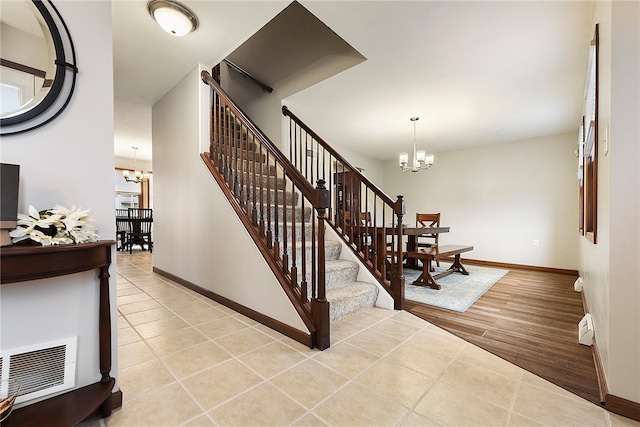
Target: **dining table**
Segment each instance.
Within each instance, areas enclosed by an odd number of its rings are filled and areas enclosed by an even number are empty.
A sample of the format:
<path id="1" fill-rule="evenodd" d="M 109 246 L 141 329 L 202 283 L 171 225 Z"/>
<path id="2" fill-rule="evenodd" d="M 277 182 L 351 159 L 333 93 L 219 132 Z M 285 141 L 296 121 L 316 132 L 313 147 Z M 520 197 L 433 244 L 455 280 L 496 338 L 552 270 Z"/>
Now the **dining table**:
<path id="1" fill-rule="evenodd" d="M 149 246 L 149 243 L 142 238 L 137 236 L 141 232 L 143 222 L 153 222 L 153 219 L 145 218 L 122 216 L 116 216 L 116 228 L 118 234 L 118 230 L 125 230 L 121 236 L 120 245 L 115 249 L 124 251 L 131 245 L 140 245 L 144 249 L 144 245 Z M 129 235 L 133 235 L 130 242 L 129 240 Z"/>
<path id="2" fill-rule="evenodd" d="M 417 240 L 419 236 L 431 235 L 435 234 L 446 233 L 450 231 L 450 227 L 446 226 L 430 227 L 425 227 L 407 226 L 403 225 L 401 228 L 403 236 L 407 236 L 407 247 L 403 249 L 403 253 L 416 250 L 417 246 Z M 387 262 L 387 254 L 389 251 L 387 248 L 388 242 L 388 236 L 396 235 L 397 227 L 389 226 L 370 227 L 375 229 L 376 237 L 376 250 L 378 263 L 377 267 L 379 271 L 383 271 L 383 263 Z M 405 266 L 409 268 L 417 268 L 417 259 L 407 259 Z"/>

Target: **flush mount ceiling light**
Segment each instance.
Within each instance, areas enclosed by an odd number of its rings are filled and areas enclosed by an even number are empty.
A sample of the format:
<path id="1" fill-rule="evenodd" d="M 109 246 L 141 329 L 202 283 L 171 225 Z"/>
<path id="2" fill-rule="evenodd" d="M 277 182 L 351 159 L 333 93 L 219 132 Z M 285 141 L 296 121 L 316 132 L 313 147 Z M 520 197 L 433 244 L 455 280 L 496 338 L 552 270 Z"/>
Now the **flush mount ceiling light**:
<path id="1" fill-rule="evenodd" d="M 164 30 L 170 34 L 177 36 L 183 36 L 197 29 L 199 24 L 196 15 L 188 8 L 182 4 L 173 0 L 152 0 L 147 3 L 147 8 L 149 13 Z"/>

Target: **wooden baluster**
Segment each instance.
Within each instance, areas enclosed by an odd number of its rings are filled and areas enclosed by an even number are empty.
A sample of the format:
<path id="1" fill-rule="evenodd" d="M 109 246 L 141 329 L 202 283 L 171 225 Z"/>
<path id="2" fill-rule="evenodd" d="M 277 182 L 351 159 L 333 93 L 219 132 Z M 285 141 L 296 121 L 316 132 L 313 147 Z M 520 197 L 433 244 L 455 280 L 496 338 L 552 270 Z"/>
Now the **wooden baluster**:
<path id="1" fill-rule="evenodd" d="M 260 192 L 259 196 L 260 204 L 260 231 L 261 235 L 266 235 L 265 220 L 265 209 L 266 209 L 264 197 L 264 183 L 265 167 L 266 156 L 263 152 L 263 145 L 261 142 L 259 146 L 260 162 L 260 175 L 259 184 Z M 268 163 L 267 165 L 266 170 L 269 171 Z"/>
<path id="2" fill-rule="evenodd" d="M 283 262 L 283 269 L 286 274 L 288 272 L 289 264 L 288 266 L 289 261 L 288 246 L 288 235 L 287 212 L 287 202 L 286 181 L 287 173 L 283 171 L 283 181 L 285 184 L 282 197 L 282 232 L 283 236 L 282 240 L 283 252 L 282 258 Z M 276 187 L 279 191 L 280 185 L 279 180 L 276 177 Z M 276 201 L 276 209 L 278 209 L 278 204 Z"/>
<path id="3" fill-rule="evenodd" d="M 307 223 L 305 211 L 305 199 L 303 196 L 301 203 L 301 225 L 302 229 L 301 234 L 301 268 L 302 270 L 300 286 L 301 286 L 301 299 L 304 304 L 308 298 L 307 281 L 306 277 L 307 273 L 307 262 L 306 249 L 307 245 L 306 230 L 306 225 Z M 313 247 L 313 239 L 311 243 Z"/>
<path id="4" fill-rule="evenodd" d="M 297 248 L 296 215 L 296 205 L 293 197 L 292 196 L 291 206 L 290 210 L 292 218 L 291 247 L 291 271 L 292 289 L 297 285 Z M 292 181 L 292 194 L 295 194 L 296 190 L 295 186 Z M 302 239 L 304 231 L 302 230 L 300 234 Z M 304 224 L 301 220 L 299 224 Z"/>
<path id="5" fill-rule="evenodd" d="M 267 234 L 268 244 L 270 248 L 273 248 L 274 238 L 272 229 L 271 200 L 271 166 L 269 153 L 268 149 L 266 153 L 267 171 L 267 175 L 265 178 L 263 175 L 263 180 L 266 180 L 266 196 L 267 226 Z M 278 228 L 276 219 L 275 230 L 277 239 Z M 277 192 L 276 194 L 276 204 L 277 202 Z M 276 173 L 277 176 L 277 170 Z"/>

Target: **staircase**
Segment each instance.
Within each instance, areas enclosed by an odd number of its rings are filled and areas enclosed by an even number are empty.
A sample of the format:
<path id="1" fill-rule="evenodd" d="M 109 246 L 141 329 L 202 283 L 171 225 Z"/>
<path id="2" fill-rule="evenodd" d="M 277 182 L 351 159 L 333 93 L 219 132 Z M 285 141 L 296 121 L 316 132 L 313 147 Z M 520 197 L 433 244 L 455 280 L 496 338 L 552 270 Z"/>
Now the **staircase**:
<path id="1" fill-rule="evenodd" d="M 310 263 L 314 258 L 313 253 L 318 244 L 317 240 L 303 244 L 300 236 L 311 235 L 311 217 L 314 210 L 308 206 L 302 207 L 300 203 L 301 197 L 300 192 L 293 192 L 287 189 L 287 181 L 277 174 L 277 168 L 263 168 L 264 174 L 257 174 L 257 180 L 265 183 L 270 181 L 272 190 L 272 200 L 278 199 L 279 204 L 269 207 L 271 217 L 275 217 L 277 212 L 286 212 L 278 218 L 278 235 L 274 237 L 274 242 L 285 242 L 288 236 L 297 236 L 295 242 L 296 252 L 295 256 L 291 256 L 285 251 L 290 249 L 286 246 L 280 245 L 281 257 L 298 261 L 304 259 L 307 264 L 306 277 L 302 278 L 302 273 L 298 272 L 297 283 L 307 282 L 307 295 L 311 295 L 312 270 Z M 340 258 L 343 250 L 343 242 L 336 240 L 325 240 L 324 244 L 325 252 L 325 274 L 326 298 L 329 303 L 329 316 L 331 323 L 365 308 L 373 307 L 377 299 L 379 290 L 375 284 L 357 280 L 360 268 L 357 262 Z M 259 155 L 256 144 L 248 144 L 244 143 L 242 148 L 247 151 L 249 158 L 253 158 L 253 153 Z M 260 211 L 266 211 L 265 205 Z M 274 191 L 279 192 L 276 198 Z M 302 252 L 303 246 L 305 251 L 304 256 Z M 304 234 L 302 229 L 304 223 Z"/>
<path id="2" fill-rule="evenodd" d="M 350 259 L 341 251 L 349 245 L 343 240 L 326 239 L 327 214 L 332 215 L 330 195 L 323 179 L 308 180 L 299 170 L 230 99 L 205 70 L 202 74 L 203 81 L 211 87 L 213 94 L 210 150 L 201 157 L 247 230 L 302 320 L 310 332 L 308 336 L 302 338 L 298 332 L 289 336 L 303 343 L 323 350 L 330 346 L 330 324 L 361 309 L 374 306 L 381 288 L 378 284 L 359 281 L 360 265 L 354 258 Z"/>

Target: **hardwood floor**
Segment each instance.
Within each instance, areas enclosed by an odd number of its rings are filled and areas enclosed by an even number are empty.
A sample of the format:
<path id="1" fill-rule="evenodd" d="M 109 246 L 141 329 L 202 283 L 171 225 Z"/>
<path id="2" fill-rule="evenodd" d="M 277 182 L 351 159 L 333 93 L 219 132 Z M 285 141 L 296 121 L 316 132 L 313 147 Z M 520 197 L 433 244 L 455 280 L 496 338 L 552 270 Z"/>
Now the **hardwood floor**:
<path id="1" fill-rule="evenodd" d="M 464 313 L 454 312 L 405 300 L 406 310 L 569 391 L 597 404 L 600 400 L 595 368 L 591 348 L 578 343 L 578 324 L 584 315 L 581 294 L 573 289 L 573 284 L 577 276 L 566 274 L 532 271 L 521 269 L 512 269 Z"/>

